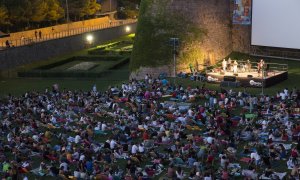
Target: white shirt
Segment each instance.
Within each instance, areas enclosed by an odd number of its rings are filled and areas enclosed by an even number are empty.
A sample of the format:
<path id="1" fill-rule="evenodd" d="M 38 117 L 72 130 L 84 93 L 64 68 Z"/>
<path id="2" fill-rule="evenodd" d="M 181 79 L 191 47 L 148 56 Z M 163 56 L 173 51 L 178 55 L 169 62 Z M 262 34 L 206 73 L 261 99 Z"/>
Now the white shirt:
<path id="1" fill-rule="evenodd" d="M 114 140 L 111 140 L 110 143 L 110 149 L 114 149 L 117 144 Z"/>
<path id="2" fill-rule="evenodd" d="M 77 145 L 79 142 L 80 142 L 81 138 L 79 135 L 76 135 L 75 138 L 75 140 L 74 140 Z"/>
<path id="3" fill-rule="evenodd" d="M 134 144 L 131 149 L 131 153 L 134 154 L 136 154 L 138 150 L 138 147 Z"/>
<path id="4" fill-rule="evenodd" d="M 261 159 L 261 158 L 256 152 L 252 152 L 254 153 L 251 153 L 250 157 L 252 158 L 250 159 L 255 159 L 257 161 Z"/>
<path id="5" fill-rule="evenodd" d="M 60 164 L 60 168 L 63 167 L 63 171 L 67 171 L 68 169 L 68 164 L 65 162 L 64 162 Z"/>
<path id="6" fill-rule="evenodd" d="M 288 95 L 288 90 L 286 89 L 284 89 L 284 92 L 287 97 Z"/>
<path id="7" fill-rule="evenodd" d="M 212 144 L 212 143 L 214 139 L 215 138 L 209 137 L 207 139 L 207 143 Z"/>
<path id="8" fill-rule="evenodd" d="M 281 100 L 285 100 L 286 98 L 286 94 L 282 92 L 280 94 Z"/>
<path id="9" fill-rule="evenodd" d="M 143 153 L 144 151 L 144 146 L 139 145 L 138 149 L 140 153 Z"/>
<path id="10" fill-rule="evenodd" d="M 78 171 L 74 171 L 74 177 L 76 178 L 80 178 L 80 172 Z"/>
<path id="11" fill-rule="evenodd" d="M 79 160 L 82 161 L 85 159 L 85 155 L 82 154 L 82 156 L 81 154 Z"/>
<path id="12" fill-rule="evenodd" d="M 191 116 L 193 116 L 193 112 L 190 108 L 188 111 L 188 115 Z"/>
<path id="13" fill-rule="evenodd" d="M 204 177 L 204 180 L 211 180 L 213 179 L 209 176 L 210 177 Z"/>
<path id="14" fill-rule="evenodd" d="M 104 131 L 106 130 L 107 126 L 107 125 L 103 123 L 101 127 L 101 130 Z"/>

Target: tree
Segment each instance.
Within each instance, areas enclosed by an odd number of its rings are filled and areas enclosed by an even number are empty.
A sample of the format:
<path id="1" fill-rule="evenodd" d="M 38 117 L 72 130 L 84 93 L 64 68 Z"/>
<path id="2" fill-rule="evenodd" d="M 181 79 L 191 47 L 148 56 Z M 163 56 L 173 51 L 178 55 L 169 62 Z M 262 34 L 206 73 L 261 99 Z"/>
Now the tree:
<path id="1" fill-rule="evenodd" d="M 8 25 L 9 23 L 9 18 L 8 11 L 6 7 L 7 6 L 1 5 L 0 6 L 0 25 Z"/>
<path id="2" fill-rule="evenodd" d="M 31 0 L 32 2 L 32 16 L 30 18 L 31 21 L 36 22 L 41 22 L 45 20 L 48 13 L 48 5 L 46 1 L 42 0 Z"/>
<path id="3" fill-rule="evenodd" d="M 56 21 L 63 17 L 64 15 L 64 10 L 61 6 L 60 2 L 57 0 L 47 0 L 48 9 L 46 17 L 46 20 L 51 21 Z"/>
<path id="4" fill-rule="evenodd" d="M 10 22 L 15 25 L 25 23 L 23 22 L 29 23 L 31 15 L 32 15 L 32 6 L 31 1 L 27 0 L 11 0 L 9 1 L 4 1 L 6 2 L 6 6 L 8 10 Z"/>
<path id="5" fill-rule="evenodd" d="M 72 3 L 69 3 L 69 9 L 70 15 L 76 19 L 79 17 L 80 18 L 87 16 L 89 16 L 93 15 L 98 11 L 101 9 L 100 3 L 99 5 L 96 0 L 72 0 Z"/>
<path id="6" fill-rule="evenodd" d="M 88 16 L 90 16 L 95 15 L 99 10 L 100 12 L 101 6 L 101 5 L 96 2 L 98 1 L 94 0 L 87 0 L 87 5 L 85 11 L 84 9 L 84 14 Z"/>
<path id="7" fill-rule="evenodd" d="M 138 17 L 139 9 L 139 5 L 141 1 L 142 0 L 118 0 L 119 11 L 118 12 L 118 17 L 122 19 L 131 18 L 136 18 Z"/>
<path id="8" fill-rule="evenodd" d="M 70 2 L 68 6 L 69 7 L 69 11 L 70 17 L 74 18 L 75 20 L 79 17 L 83 17 L 81 15 L 82 8 L 85 6 L 85 0 L 73 0 L 71 4 Z"/>

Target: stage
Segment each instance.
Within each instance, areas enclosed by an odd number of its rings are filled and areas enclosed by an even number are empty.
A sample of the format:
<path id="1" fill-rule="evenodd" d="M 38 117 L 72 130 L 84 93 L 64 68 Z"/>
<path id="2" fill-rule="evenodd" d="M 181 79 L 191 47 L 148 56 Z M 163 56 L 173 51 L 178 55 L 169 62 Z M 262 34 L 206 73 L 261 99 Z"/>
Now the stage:
<path id="1" fill-rule="evenodd" d="M 232 84 L 236 87 L 238 86 L 247 87 L 260 87 L 264 86 L 265 87 L 269 87 L 276 84 L 288 79 L 288 72 L 286 71 L 273 71 L 266 73 L 265 74 L 264 78 L 262 78 L 262 73 L 260 73 L 260 77 L 257 71 L 245 72 L 241 72 L 234 75 L 234 73 L 232 72 L 226 72 L 224 73 L 220 71 L 212 70 L 211 72 L 207 72 L 206 74 L 206 78 L 208 82 L 213 83 L 221 83 L 222 85 L 229 86 Z"/>

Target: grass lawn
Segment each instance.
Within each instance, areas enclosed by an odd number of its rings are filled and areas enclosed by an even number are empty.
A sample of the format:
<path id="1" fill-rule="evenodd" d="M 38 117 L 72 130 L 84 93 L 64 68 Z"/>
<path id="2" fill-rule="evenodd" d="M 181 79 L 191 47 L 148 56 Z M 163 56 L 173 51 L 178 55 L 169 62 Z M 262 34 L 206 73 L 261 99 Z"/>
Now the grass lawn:
<path id="1" fill-rule="evenodd" d="M 23 93 L 30 90 L 43 90 L 47 87 L 51 87 L 54 83 L 58 83 L 60 86 L 60 88 L 66 88 L 72 90 L 79 89 L 86 90 L 90 90 L 94 83 L 97 85 L 98 89 L 104 90 L 110 85 L 119 84 L 123 82 L 128 80 L 129 74 L 128 65 L 124 65 L 119 69 L 111 72 L 108 76 L 94 79 L 64 79 L 60 78 L 50 79 L 40 79 L 32 78 L 34 79 L 22 78 L 2 78 L 0 81 L 0 96 L 8 95 L 6 94 L 11 93 L 17 95 Z M 294 87 L 300 87 L 300 62 L 296 61 L 288 61 L 273 60 L 271 62 L 284 63 L 288 64 L 289 68 L 288 72 L 289 74 L 289 78 L 281 83 L 264 89 L 265 94 L 273 95 L 277 92 L 282 90 L 287 86 L 290 90 Z M 180 84 L 184 86 L 201 86 L 204 84 L 202 82 L 194 81 L 187 79 L 176 78 L 176 84 Z M 260 88 L 234 88 L 233 90 L 238 91 L 236 90 L 246 91 L 255 94 L 261 93 L 262 89 Z M 205 87 L 217 90 L 221 89 L 219 84 L 218 84 L 205 83 Z M 173 83 L 173 78 L 169 80 Z"/>
<path id="2" fill-rule="evenodd" d="M 34 90 L 43 91 L 47 88 L 51 89 L 51 86 L 56 83 L 59 84 L 60 89 L 65 88 L 71 90 L 91 90 L 92 86 L 96 84 L 98 90 L 105 90 L 111 85 L 119 85 L 123 82 L 128 80 L 129 73 L 129 69 L 128 64 L 121 67 L 116 70 L 112 70 L 110 74 L 105 77 L 90 79 L 69 79 L 57 78 L 53 79 L 49 78 L 45 79 L 33 78 L 4 78 L 0 79 L 0 98 L 10 93 L 14 95 L 20 95 L 25 92 Z M 299 88 L 300 82 L 300 62 L 292 61 L 286 61 L 272 60 L 272 62 L 283 63 L 287 63 L 289 66 L 289 79 L 279 84 L 269 88 L 264 89 L 266 93 L 272 95 L 278 91 L 286 87 L 290 89 L 295 86 Z M 186 86 L 190 85 L 193 86 L 202 86 L 203 83 L 191 81 L 188 79 L 182 79 L 176 78 L 176 83 Z M 280 162 L 275 168 L 276 171 L 286 171 L 286 165 L 284 162 Z M 246 91 L 256 94 L 258 94 L 261 92 L 261 88 L 247 88 Z M 220 89 L 219 84 L 211 84 L 205 83 L 205 87 L 213 89 Z M 101 137 L 97 137 L 95 140 L 99 142 L 103 142 L 108 136 L 103 136 Z M 34 159 L 34 167 L 36 167 L 40 164 L 40 159 Z M 118 161 L 118 165 L 123 169 L 126 161 Z M 240 109 L 236 109 L 233 113 L 236 115 L 239 115 Z M 240 143 L 238 149 L 239 153 L 242 147 L 243 147 L 244 143 Z M 165 170 L 161 175 L 155 178 L 156 179 L 162 178 L 165 173 Z M 196 104 L 203 104 L 205 101 L 197 101 Z M 246 167 L 248 165 L 245 163 L 241 163 L 242 167 Z M 149 159 L 146 160 L 143 165 L 147 164 L 149 161 Z M 29 176 L 30 180 L 37 177 Z M 233 90 L 243 90 L 245 89 L 240 88 L 239 88 Z M 185 169 L 186 173 L 191 169 Z M 85 53 L 88 51 L 83 51 L 80 53 Z M 173 83 L 173 78 L 169 80 Z M 105 119 L 103 120 L 110 121 L 110 119 Z M 202 130 L 206 129 L 204 126 Z"/>
<path id="3" fill-rule="evenodd" d="M 10 93 L 14 95 L 20 95 L 28 91 L 36 90 L 40 91 L 44 91 L 47 87 L 51 89 L 52 85 L 56 83 L 59 84 L 60 89 L 65 88 L 71 90 L 91 90 L 91 89 L 95 83 L 99 90 L 105 90 L 111 85 L 117 85 L 123 82 L 128 80 L 129 73 L 128 68 L 128 64 L 121 67 L 117 70 L 113 71 L 106 77 L 97 78 L 93 79 L 74 79 L 54 78 L 56 79 L 50 78 L 44 78 L 46 79 L 40 78 L 4 78 L 0 79 L 0 98 Z"/>

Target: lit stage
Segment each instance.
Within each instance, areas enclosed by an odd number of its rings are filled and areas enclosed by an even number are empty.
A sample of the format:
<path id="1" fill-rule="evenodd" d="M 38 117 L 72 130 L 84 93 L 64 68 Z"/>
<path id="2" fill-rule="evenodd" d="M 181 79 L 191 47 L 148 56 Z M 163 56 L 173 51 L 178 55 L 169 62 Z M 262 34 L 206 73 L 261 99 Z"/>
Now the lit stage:
<path id="1" fill-rule="evenodd" d="M 268 87 L 288 79 L 288 72 L 286 71 L 271 71 L 265 74 L 264 78 L 262 78 L 262 73 L 260 73 L 260 77 L 257 71 L 251 70 L 251 72 L 242 72 L 238 73 L 235 75 L 231 72 L 227 72 L 223 73 L 219 70 L 214 68 L 211 72 L 207 72 L 206 74 L 206 78 L 208 82 L 215 83 L 222 83 L 222 85 L 229 86 L 230 82 L 233 86 L 254 87 L 262 87 L 262 84 L 264 87 Z"/>

